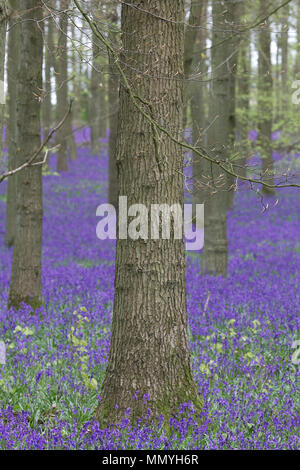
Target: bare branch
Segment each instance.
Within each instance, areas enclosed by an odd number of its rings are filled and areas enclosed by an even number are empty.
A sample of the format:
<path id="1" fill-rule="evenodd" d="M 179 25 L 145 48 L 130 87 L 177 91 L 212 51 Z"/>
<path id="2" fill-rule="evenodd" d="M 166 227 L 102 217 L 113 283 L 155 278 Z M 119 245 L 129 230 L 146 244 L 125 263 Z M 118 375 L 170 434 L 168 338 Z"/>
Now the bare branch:
<path id="1" fill-rule="evenodd" d="M 5 173 L 0 176 L 0 183 L 2 183 L 4 179 L 8 178 L 8 177 L 13 175 L 25 168 L 40 165 L 46 163 L 49 151 L 57 148 L 57 146 L 51 149 L 47 149 L 43 160 L 39 162 L 33 163 L 34 161 L 43 150 L 52 137 L 54 133 L 58 131 L 64 124 L 67 118 L 71 111 L 72 105 L 72 101 L 71 99 L 69 107 L 65 115 L 59 124 L 53 128 L 37 150 L 27 161 L 15 169 L 9 171 Z"/>

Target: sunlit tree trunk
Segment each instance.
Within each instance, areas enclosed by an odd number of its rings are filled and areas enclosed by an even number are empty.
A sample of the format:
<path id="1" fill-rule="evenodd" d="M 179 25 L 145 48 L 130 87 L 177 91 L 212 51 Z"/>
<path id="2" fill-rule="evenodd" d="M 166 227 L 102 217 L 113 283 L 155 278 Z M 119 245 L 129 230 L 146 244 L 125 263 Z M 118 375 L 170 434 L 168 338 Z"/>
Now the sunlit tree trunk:
<path id="1" fill-rule="evenodd" d="M 19 20 L 16 13 L 19 8 L 19 0 L 10 0 L 9 5 L 11 11 L 10 15 L 8 41 L 7 68 L 7 105 L 8 115 L 6 140 L 8 148 L 8 170 L 16 169 L 17 135 L 17 106 L 16 102 L 17 96 L 17 81 L 19 61 L 20 41 L 20 29 L 18 23 Z M 16 225 L 16 176 L 14 175 L 8 178 L 6 212 L 6 227 L 5 240 L 7 245 L 11 246 L 14 241 Z"/>
<path id="2" fill-rule="evenodd" d="M 18 309 L 20 302 L 24 302 L 35 308 L 41 304 L 41 254 L 42 232 L 42 165 L 28 167 L 17 174 L 17 218 L 8 304 Z M 17 103 L 18 149 L 15 162 L 20 165 L 27 161 L 40 145 L 40 131 L 41 127 L 40 116 L 41 107 L 39 98 L 42 86 L 42 62 L 43 50 L 42 35 L 37 23 L 42 17 L 42 4 L 36 0 L 20 0 L 20 9 L 24 12 L 20 26 L 20 34 L 22 38 L 20 49 L 20 63 L 17 90 Z M 40 161 L 42 154 L 35 160 Z"/>
<path id="3" fill-rule="evenodd" d="M 210 99 L 209 103 L 210 125 L 208 131 L 208 146 L 212 156 L 224 161 L 227 157 L 227 150 L 229 134 L 230 88 L 229 80 L 230 76 L 228 72 L 229 66 L 227 62 L 230 52 L 229 41 L 225 41 L 221 45 L 216 46 L 228 36 L 224 25 L 228 24 L 228 9 L 229 1 L 222 2 L 214 2 L 212 6 L 213 22 L 212 53 L 212 78 Z M 226 276 L 228 257 L 227 226 L 228 187 L 226 174 L 216 165 L 210 163 L 210 183 L 211 187 L 210 196 L 205 205 L 205 225 L 204 229 L 205 237 L 202 261 L 202 272 Z"/>
<path id="4" fill-rule="evenodd" d="M 167 418 L 175 411 L 181 402 L 191 401 L 200 409 L 202 403 L 192 377 L 187 336 L 187 315 L 186 308 L 184 240 L 175 240 L 172 230 L 171 240 L 148 240 L 117 239 L 114 308 L 110 352 L 99 405 L 96 416 L 102 425 L 120 421 L 126 409 L 131 407 L 131 420 L 145 415 L 148 407 L 152 410 L 152 417 L 162 414 Z M 143 10 L 122 4 L 122 49 L 121 64 L 134 94 L 151 104 L 153 118 L 171 130 L 175 138 L 182 138 L 183 99 L 182 94 L 184 39 L 184 0 L 144 0 Z M 150 124 L 134 106 L 126 90 L 121 85 L 120 92 L 119 129 L 116 152 L 119 175 L 120 194 L 128 196 L 128 207 L 136 203 L 144 204 L 149 211 L 151 204 L 183 204 L 183 150 L 162 133 L 156 141 Z M 138 102 L 147 113 L 151 112 L 148 105 Z M 156 16 L 172 19 L 172 21 L 163 21 Z M 138 6 L 140 1 L 132 0 L 131 4 Z M 137 77 L 136 68 L 141 72 Z M 149 394 L 149 402 L 144 395 Z"/>

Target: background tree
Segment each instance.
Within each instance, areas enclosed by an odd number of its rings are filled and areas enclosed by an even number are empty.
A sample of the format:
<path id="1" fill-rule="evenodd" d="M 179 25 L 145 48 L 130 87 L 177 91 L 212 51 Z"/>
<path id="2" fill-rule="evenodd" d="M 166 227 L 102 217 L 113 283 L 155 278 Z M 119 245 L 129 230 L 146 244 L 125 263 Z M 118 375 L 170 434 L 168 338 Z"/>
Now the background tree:
<path id="1" fill-rule="evenodd" d="M 118 127 L 119 92 L 119 74 L 114 62 L 114 58 L 110 53 L 109 58 L 109 68 L 108 91 L 109 115 L 109 148 L 108 146 L 109 154 L 109 192 L 108 197 L 109 203 L 113 204 L 117 209 L 118 205 L 118 175 L 116 161 L 116 146 Z M 116 48 L 118 41 L 118 31 L 117 29 L 118 15 L 116 7 L 111 6 L 109 11 L 108 18 L 110 21 L 109 38 L 112 42 L 113 46 Z"/>
<path id="2" fill-rule="evenodd" d="M 260 30 L 258 34 L 258 52 L 259 54 L 258 63 L 258 141 L 259 149 L 262 161 L 262 171 L 263 177 L 269 184 L 274 184 L 274 170 L 272 152 L 272 144 L 271 140 L 273 113 L 273 82 L 272 73 L 271 50 L 271 43 L 270 22 L 268 18 L 264 23 L 260 25 Z M 265 2 L 261 0 L 259 6 L 260 6 L 259 13 L 262 19 L 264 17 L 265 9 Z M 268 190 L 264 186 L 263 191 L 271 193 L 275 191 Z"/>
<path id="3" fill-rule="evenodd" d="M 57 104 L 56 108 L 57 116 L 57 121 L 60 122 L 68 109 L 68 89 L 67 50 L 67 38 L 68 18 L 67 9 L 69 5 L 69 0 L 60 0 L 59 25 L 59 36 L 56 61 L 56 84 Z M 57 166 L 57 171 L 68 171 L 67 148 L 67 137 L 68 135 L 66 126 L 63 126 L 57 134 L 56 139 L 57 142 L 60 146 L 58 151 Z"/>
<path id="4" fill-rule="evenodd" d="M 93 154 L 97 154 L 100 150 L 99 145 L 99 140 L 101 131 L 100 128 L 100 114 L 104 111 L 101 109 L 99 109 L 100 95 L 100 83 L 101 79 L 100 70 L 100 61 L 101 47 L 98 40 L 96 36 L 92 32 L 92 66 L 91 70 L 90 93 L 89 119 L 91 131 L 91 149 Z M 92 13 L 95 18 L 99 17 L 100 9 L 99 2 L 95 1 L 91 3 L 92 9 Z"/>
<path id="5" fill-rule="evenodd" d="M 7 12 L 7 0 L 0 0 L 0 81 L 4 84 L 4 75 L 5 53 L 6 34 Z M 2 160 L 2 136 L 4 120 L 4 104 L 0 102 L 0 165 Z M 4 90 L 2 90 L 2 91 L 4 95 Z"/>
<path id="6" fill-rule="evenodd" d="M 226 161 L 229 138 L 230 96 L 230 87 L 229 62 L 230 50 L 229 41 L 224 41 L 228 36 L 228 29 L 223 25 L 230 25 L 228 8 L 230 1 L 213 2 L 212 8 L 213 24 L 211 59 L 212 74 L 211 89 L 209 100 L 209 115 L 208 146 L 215 158 Z M 227 225 L 227 214 L 228 198 L 227 176 L 218 165 L 210 164 L 209 173 L 210 193 L 205 206 L 205 224 L 204 229 L 205 237 L 202 261 L 202 271 L 209 274 L 226 275 L 228 258 Z M 216 46 L 223 40 L 222 47 Z"/>

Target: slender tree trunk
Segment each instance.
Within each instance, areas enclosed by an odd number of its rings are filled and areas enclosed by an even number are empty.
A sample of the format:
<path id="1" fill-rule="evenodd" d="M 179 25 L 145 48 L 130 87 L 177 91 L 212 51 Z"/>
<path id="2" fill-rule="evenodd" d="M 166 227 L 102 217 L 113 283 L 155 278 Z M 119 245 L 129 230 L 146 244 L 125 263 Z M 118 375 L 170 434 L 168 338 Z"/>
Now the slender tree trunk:
<path id="1" fill-rule="evenodd" d="M 221 42 L 228 34 L 224 25 L 229 25 L 228 10 L 229 1 L 222 2 L 214 2 L 212 11 L 213 17 L 212 62 L 212 77 L 210 103 L 210 126 L 208 132 L 208 145 L 212 155 L 221 160 L 226 159 L 229 134 L 229 116 L 230 104 L 229 102 L 230 92 L 228 65 L 227 61 L 230 53 L 229 41 L 225 41 L 221 46 L 214 47 Z M 227 226 L 227 197 L 228 193 L 227 176 L 217 165 L 211 164 L 210 167 L 211 189 L 211 194 L 205 206 L 205 225 L 204 229 L 205 237 L 202 261 L 202 273 L 221 275 L 226 276 L 228 257 Z"/>
<path id="2" fill-rule="evenodd" d="M 109 116 L 109 130 L 110 128 L 109 140 L 109 203 L 113 205 L 116 209 L 118 206 L 118 175 L 116 161 L 116 145 L 118 126 L 119 91 L 119 74 L 117 69 L 114 64 L 114 59 L 110 55 L 109 60 L 109 70 L 110 72 L 108 82 L 108 94 Z M 113 30 L 117 25 L 118 17 L 116 8 L 110 14 L 111 27 L 110 34 L 110 39 L 114 44 L 118 41 L 117 35 Z"/>
<path id="3" fill-rule="evenodd" d="M 0 0 L 0 88 L 1 86 L 0 94 L 0 165 L 2 160 L 2 148 L 3 144 L 2 140 L 4 121 L 4 103 L 1 102 L 2 97 L 4 101 L 4 75 L 5 55 L 6 33 L 6 26 L 7 20 L 6 22 L 7 10 L 7 0 Z"/>
<path id="4" fill-rule="evenodd" d="M 13 255 L 11 278 L 8 305 L 18 309 L 20 302 L 25 302 L 35 308 L 41 304 L 41 254 L 42 232 L 42 167 L 41 165 L 28 167 L 17 174 L 17 221 Z M 34 0 L 20 0 L 20 8 L 24 12 L 20 28 L 20 33 L 22 38 L 20 50 L 20 63 L 18 79 L 17 117 L 18 135 L 18 149 L 15 162 L 20 165 L 27 161 L 33 153 L 40 145 L 40 131 L 41 127 L 40 116 L 41 109 L 39 96 L 42 88 L 42 59 L 43 51 L 42 34 L 36 22 L 42 18 L 42 9 L 41 2 Z M 37 157 L 37 162 L 43 157 Z"/>
<path id="5" fill-rule="evenodd" d="M 246 176 L 246 161 L 249 156 L 250 150 L 249 140 L 248 136 L 249 128 L 250 93 L 251 56 L 250 51 L 251 43 L 250 38 L 250 34 L 247 34 L 243 39 L 240 50 L 240 55 L 238 73 L 238 82 L 237 105 L 237 119 L 238 151 L 241 157 L 237 162 L 236 173 L 242 176 Z"/>
<path id="6" fill-rule="evenodd" d="M 20 39 L 20 28 L 18 22 L 19 20 L 16 13 L 19 9 L 19 0 L 10 0 L 9 4 L 11 11 L 9 23 L 10 27 L 8 37 L 7 77 L 8 87 L 7 91 L 8 95 L 7 104 L 8 111 L 7 134 L 8 158 L 8 170 L 16 169 L 17 137 L 17 80 L 19 63 Z M 5 242 L 10 247 L 14 242 L 16 226 L 16 201 L 17 197 L 16 188 L 16 174 L 8 178 L 6 212 L 6 225 Z"/>
<path id="7" fill-rule="evenodd" d="M 230 95 L 229 100 L 229 129 L 228 148 L 229 158 L 236 152 L 235 144 L 236 140 L 235 136 L 236 130 L 236 79 L 238 66 L 239 52 L 239 48 L 241 39 L 241 35 L 235 35 L 230 42 L 230 49 L 229 51 L 230 55 L 229 66 L 230 72 L 229 91 Z M 244 3 L 241 2 L 237 3 L 231 0 L 228 6 L 228 12 L 229 28 L 236 33 L 240 27 L 241 19 L 243 12 Z M 228 186 L 228 209 L 233 209 L 235 178 L 232 176 L 227 174 Z"/>
<path id="8" fill-rule="evenodd" d="M 280 74 L 281 70 L 281 63 L 280 65 L 281 57 L 281 42 L 282 42 L 280 33 L 278 33 L 276 37 L 276 66 L 275 70 L 273 88 L 274 86 L 274 122 L 277 124 L 281 117 L 281 106 L 282 98 L 281 100 L 282 95 L 281 82 Z"/>
<path id="9" fill-rule="evenodd" d="M 91 149 L 93 154 L 98 154 L 100 149 L 99 140 L 100 135 L 99 104 L 98 106 L 100 89 L 99 85 L 100 81 L 99 60 L 100 54 L 99 41 L 95 35 L 93 35 L 93 42 L 92 46 L 93 52 L 93 65 L 91 73 L 91 83 L 90 98 L 89 117 L 91 133 Z"/>
<path id="10" fill-rule="evenodd" d="M 282 53 L 281 60 L 281 77 L 282 99 L 281 108 L 282 116 L 287 115 L 290 101 L 288 81 L 288 62 L 289 40 L 288 42 L 289 36 L 289 4 L 282 10 L 281 31 L 281 49 Z"/>
<path id="11" fill-rule="evenodd" d="M 190 87 L 190 101 L 192 124 L 192 130 L 193 144 L 196 146 L 204 144 L 206 137 L 203 133 L 206 126 L 207 117 L 206 114 L 206 104 L 207 84 L 201 81 L 207 79 L 206 47 L 207 31 L 207 12 L 208 0 L 202 0 L 201 7 L 200 14 L 196 22 L 200 29 L 198 29 L 194 47 L 192 48 L 185 43 L 185 51 L 192 50 L 193 54 L 193 71 L 200 79 L 191 82 Z M 203 176 L 207 175 L 208 168 L 207 161 L 194 154 L 193 157 L 193 200 L 195 204 L 204 202 L 206 194 L 203 184 Z"/>
<path id="12" fill-rule="evenodd" d="M 194 49 L 197 36 L 198 30 L 195 26 L 199 26 L 204 6 L 205 1 L 202 0 L 198 2 L 191 2 L 189 20 L 185 33 L 184 56 L 184 71 L 185 79 L 187 80 L 191 72 L 194 58 Z M 190 86 L 189 82 L 185 82 L 184 91 L 184 105 L 183 124 L 184 129 L 187 123 L 187 112 L 190 95 Z"/>
<path id="13" fill-rule="evenodd" d="M 47 21 L 47 27 L 45 35 L 46 37 L 46 41 L 44 45 L 45 69 L 45 80 L 43 88 L 44 88 L 45 97 L 42 108 L 43 114 L 43 124 L 45 135 L 49 134 L 52 124 L 52 114 L 51 93 L 52 89 L 51 84 L 51 77 L 52 79 L 51 69 L 54 65 L 53 60 L 54 49 L 53 38 L 53 29 L 54 27 L 52 18 L 50 17 Z"/>
<path id="14" fill-rule="evenodd" d="M 271 42 L 270 25 L 268 20 L 266 20 L 259 33 L 259 39 L 258 80 L 258 126 L 259 132 L 258 141 L 259 149 L 261 154 L 262 164 L 263 179 L 270 184 L 274 184 L 274 171 L 272 153 L 271 133 L 272 129 L 273 103 L 273 85 L 271 59 Z M 265 11 L 265 2 L 260 0 L 260 12 L 262 18 Z M 263 191 L 267 193 L 275 193 L 263 187 Z"/>
<path id="15" fill-rule="evenodd" d="M 201 409 L 202 403 L 192 377 L 187 337 L 187 316 L 186 309 L 184 241 L 174 239 L 174 233 L 169 240 L 117 239 L 115 291 L 111 344 L 108 362 L 96 416 L 102 425 L 120 422 L 127 408 L 131 409 L 131 421 L 146 414 L 149 407 L 153 417 L 162 414 L 167 418 L 175 411 L 180 403 L 190 401 Z M 122 4 L 122 50 L 127 52 L 121 56 L 124 71 L 134 93 L 146 102 L 151 103 L 153 118 L 172 130 L 173 135 L 182 139 L 183 98 L 182 80 L 173 80 L 175 76 L 180 79 L 184 76 L 183 64 L 184 42 L 184 0 L 144 0 L 143 10 Z M 116 153 L 119 170 L 120 194 L 128 196 L 128 207 L 135 203 L 144 204 L 150 212 L 150 204 L 183 204 L 183 151 L 162 133 L 156 141 L 150 123 L 145 119 L 133 104 L 126 90 L 121 85 L 120 92 L 119 130 Z M 162 21 L 156 16 L 173 19 L 171 21 Z M 131 4 L 138 6 L 139 0 L 132 0 Z M 147 113 L 150 107 L 143 105 Z M 141 71 L 138 76 L 135 68 Z M 144 394 L 149 396 L 148 402 Z"/>
<path id="16" fill-rule="evenodd" d="M 300 4 L 298 4 L 297 15 L 297 38 L 296 51 L 295 70 L 295 77 L 296 79 L 300 79 Z"/>
<path id="17" fill-rule="evenodd" d="M 60 14 L 59 27 L 58 56 L 56 63 L 57 67 L 57 121 L 60 122 L 63 118 L 68 108 L 68 86 L 67 81 L 68 77 L 67 68 L 67 32 L 68 18 L 65 12 L 69 5 L 69 0 L 60 0 Z M 60 146 L 58 151 L 57 170 L 59 172 L 68 170 L 67 149 L 67 126 L 65 125 L 57 132 L 56 141 Z"/>
<path id="18" fill-rule="evenodd" d="M 106 137 L 107 123 L 108 108 L 108 104 L 106 100 L 107 90 L 107 82 L 106 78 L 104 74 L 102 74 L 101 79 L 99 94 L 99 109 L 100 113 L 99 118 L 99 127 L 100 131 L 99 133 L 100 137 L 104 138 Z"/>

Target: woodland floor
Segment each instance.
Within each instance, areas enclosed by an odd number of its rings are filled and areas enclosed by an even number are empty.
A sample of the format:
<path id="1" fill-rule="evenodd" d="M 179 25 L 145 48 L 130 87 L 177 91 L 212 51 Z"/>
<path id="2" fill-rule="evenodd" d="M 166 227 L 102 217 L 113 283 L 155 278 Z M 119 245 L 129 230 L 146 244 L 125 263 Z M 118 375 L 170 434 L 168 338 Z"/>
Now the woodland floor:
<path id="1" fill-rule="evenodd" d="M 96 207 L 107 200 L 107 145 L 103 142 L 101 156 L 92 156 L 88 148 L 80 147 L 78 160 L 70 163 L 70 172 L 61 175 L 49 174 L 43 177 L 44 191 L 43 285 L 44 306 L 33 315 L 25 306 L 18 314 L 6 309 L 12 250 L 4 246 L 6 184 L 0 185 L 0 337 L 7 345 L 6 365 L 0 365 L 0 449 L 157 449 L 161 448 L 192 449 L 299 449 L 300 439 L 296 429 L 299 424 L 299 366 L 292 362 L 293 342 L 299 339 L 300 297 L 300 198 L 298 189 L 281 190 L 269 203 L 269 208 L 264 211 L 261 198 L 244 187 L 236 194 L 234 207 L 228 218 L 229 260 L 228 275 L 226 279 L 200 275 L 201 254 L 187 252 L 187 279 L 189 336 L 194 376 L 206 403 L 199 423 L 191 409 L 187 416 L 180 413 L 171 423 L 171 435 L 167 436 L 161 428 L 130 429 L 125 418 L 121 428 L 113 431 L 103 430 L 92 419 L 99 395 L 108 354 L 112 308 L 115 245 L 113 241 L 99 241 L 96 236 Z M 206 312 L 204 306 L 210 292 L 210 297 Z M 55 168 L 55 155 L 50 164 Z"/>

